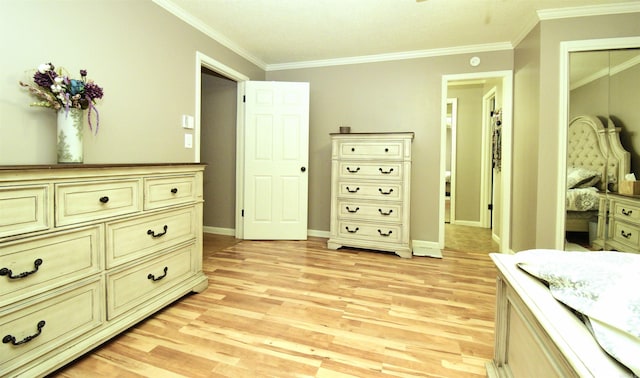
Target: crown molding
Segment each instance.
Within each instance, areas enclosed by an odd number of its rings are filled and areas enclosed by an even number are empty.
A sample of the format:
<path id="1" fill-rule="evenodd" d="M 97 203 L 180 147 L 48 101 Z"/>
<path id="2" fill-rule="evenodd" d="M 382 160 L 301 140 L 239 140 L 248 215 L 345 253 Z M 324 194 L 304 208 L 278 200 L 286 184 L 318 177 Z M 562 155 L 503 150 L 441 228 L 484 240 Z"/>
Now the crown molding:
<path id="1" fill-rule="evenodd" d="M 566 18 L 594 16 L 616 14 L 640 12 L 640 2 L 626 2 L 628 3 L 603 4 L 588 6 L 565 8 L 538 10 L 537 15 L 540 20 L 549 20 Z"/>
<path id="2" fill-rule="evenodd" d="M 266 66 L 265 62 L 251 54 L 222 34 L 210 27 L 199 19 L 169 0 L 151 0 L 156 4 L 196 29 L 203 33 L 230 50 L 262 69 L 265 70 Z"/>
<path id="3" fill-rule="evenodd" d="M 413 59 L 460 54 L 508 50 L 512 50 L 514 46 L 509 42 L 499 42 L 501 43 L 483 44 L 425 50 L 418 50 L 394 53 L 381 54 L 358 56 L 342 58 L 319 60 L 305 61 L 276 64 L 268 64 L 265 71 L 272 71 L 333 66 L 391 61 Z"/>

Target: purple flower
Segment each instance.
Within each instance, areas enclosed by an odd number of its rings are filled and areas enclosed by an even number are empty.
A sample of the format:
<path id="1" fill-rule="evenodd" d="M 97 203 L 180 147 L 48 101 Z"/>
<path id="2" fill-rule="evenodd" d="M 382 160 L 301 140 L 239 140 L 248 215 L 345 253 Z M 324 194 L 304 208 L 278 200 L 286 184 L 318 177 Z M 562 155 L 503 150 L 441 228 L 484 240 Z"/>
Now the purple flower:
<path id="1" fill-rule="evenodd" d="M 57 76 L 56 72 L 52 70 L 42 73 L 38 71 L 37 70 L 33 77 L 34 82 L 41 87 L 47 88 L 52 87 L 50 86 L 54 84 L 54 80 Z"/>
<path id="2" fill-rule="evenodd" d="M 91 100 L 103 98 L 103 89 L 94 83 L 93 82 L 89 82 L 84 86 L 85 93 Z"/>
<path id="3" fill-rule="evenodd" d="M 87 76 L 87 70 L 81 69 L 80 72 L 81 77 L 84 78 Z"/>

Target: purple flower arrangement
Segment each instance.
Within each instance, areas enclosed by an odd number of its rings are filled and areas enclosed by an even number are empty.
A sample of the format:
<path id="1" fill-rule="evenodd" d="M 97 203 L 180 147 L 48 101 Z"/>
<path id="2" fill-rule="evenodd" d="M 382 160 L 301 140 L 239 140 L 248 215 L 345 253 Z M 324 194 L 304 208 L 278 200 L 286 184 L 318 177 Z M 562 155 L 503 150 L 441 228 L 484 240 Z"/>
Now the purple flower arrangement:
<path id="1" fill-rule="evenodd" d="M 103 98 L 103 89 L 92 81 L 87 79 L 87 70 L 80 70 L 80 79 L 72 79 L 60 68 L 56 69 L 52 63 L 44 63 L 39 66 L 33 77 L 34 85 L 28 84 L 20 81 L 20 85 L 27 88 L 31 94 L 41 100 L 30 104 L 33 106 L 38 106 L 51 108 L 57 111 L 63 109 L 68 112 L 70 108 L 83 109 L 88 109 L 88 123 L 89 127 L 93 132 L 92 117 L 92 113 L 95 113 L 96 121 L 96 126 L 95 131 L 97 134 L 99 122 L 99 114 L 95 106 L 96 100 Z"/>

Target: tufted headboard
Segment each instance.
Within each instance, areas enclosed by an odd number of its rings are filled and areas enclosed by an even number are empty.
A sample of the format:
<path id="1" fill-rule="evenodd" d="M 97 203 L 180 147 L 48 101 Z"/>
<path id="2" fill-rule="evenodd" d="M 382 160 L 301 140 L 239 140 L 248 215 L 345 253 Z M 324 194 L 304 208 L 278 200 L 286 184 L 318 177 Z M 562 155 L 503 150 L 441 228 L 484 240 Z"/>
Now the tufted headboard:
<path id="1" fill-rule="evenodd" d="M 620 142 L 619 135 L 620 130 L 609 119 L 606 129 L 598 117 L 586 115 L 576 117 L 570 121 L 568 133 L 567 163 L 568 167 L 582 167 L 600 172 L 601 178 L 598 189 L 604 191 L 609 185 L 609 190 L 617 192 L 618 183 L 630 170 L 630 153 L 623 148 Z"/>

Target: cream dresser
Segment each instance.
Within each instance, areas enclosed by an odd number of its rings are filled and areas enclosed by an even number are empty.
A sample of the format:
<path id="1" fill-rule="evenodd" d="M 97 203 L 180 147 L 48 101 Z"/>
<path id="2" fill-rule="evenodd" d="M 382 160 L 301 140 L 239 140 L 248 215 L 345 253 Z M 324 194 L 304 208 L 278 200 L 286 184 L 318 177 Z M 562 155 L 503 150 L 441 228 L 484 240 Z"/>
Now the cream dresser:
<path id="1" fill-rule="evenodd" d="M 42 166 L 0 166 L 0 339 L 0 376 L 40 376 L 60 367 L 126 329 L 191 291 L 200 292 L 207 287 L 208 281 L 202 270 L 202 190 L 204 164 L 144 164 L 140 165 L 64 165 Z"/>
<path id="2" fill-rule="evenodd" d="M 410 228 L 411 145 L 414 134 L 410 132 L 404 133 L 373 133 L 331 134 L 332 153 L 330 238 L 328 242 L 328 249 L 336 249 L 346 246 L 393 252 L 402 257 L 408 258 L 412 257 L 412 252 L 409 232 Z"/>
<path id="3" fill-rule="evenodd" d="M 598 238 L 593 242 L 597 247 L 601 247 L 605 250 L 614 250 L 640 253 L 640 196 L 629 196 L 616 194 L 609 192 L 601 196 L 598 229 Z M 604 218 L 608 221 L 602 225 Z M 602 231 L 606 227 L 606 233 Z"/>

